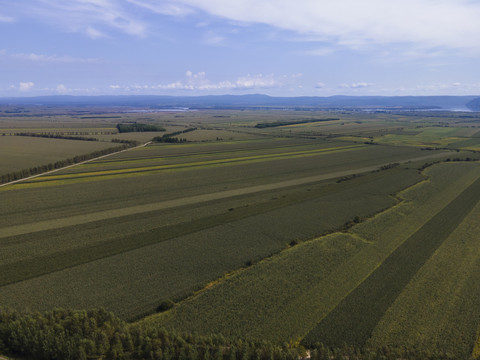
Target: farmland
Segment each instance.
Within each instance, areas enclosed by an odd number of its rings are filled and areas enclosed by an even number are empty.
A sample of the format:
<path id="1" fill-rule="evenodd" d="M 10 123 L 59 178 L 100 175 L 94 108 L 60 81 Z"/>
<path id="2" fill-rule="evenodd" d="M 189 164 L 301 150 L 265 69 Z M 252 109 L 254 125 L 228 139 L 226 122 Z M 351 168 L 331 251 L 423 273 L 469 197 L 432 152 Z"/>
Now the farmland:
<path id="1" fill-rule="evenodd" d="M 477 243 L 480 192 L 480 172 L 477 136 L 480 128 L 455 114 L 372 114 L 348 112 L 206 110 L 189 112 L 80 114 L 70 109 L 34 117 L 0 117 L 0 148 L 9 150 L 0 154 L 0 174 L 108 148 L 120 140 L 146 144 L 91 161 L 0 187 L 0 305 L 24 311 L 44 311 L 57 307 L 83 309 L 103 307 L 126 320 L 177 331 L 194 331 L 206 335 L 215 333 L 252 340 L 266 339 L 275 343 L 300 342 L 307 347 L 319 342 L 338 348 L 345 343 L 359 347 L 408 346 L 467 357 L 472 353 L 480 325 L 478 266 L 480 254 Z M 164 131 L 118 133 L 115 125 L 122 123 L 151 129 Z M 19 133 L 93 137 L 93 141 L 59 138 L 23 137 Z M 153 137 L 175 133 L 184 143 L 150 143 Z M 154 314 L 162 301 L 169 299 L 177 304 L 166 312 Z"/>
<path id="2" fill-rule="evenodd" d="M 210 331 L 243 337 L 264 338 L 277 341 L 301 338 L 308 344 L 319 342 L 341 347 L 343 342 L 364 344 L 374 333 L 370 343 L 380 346 L 387 344 L 421 346 L 426 343 L 432 348 L 444 344 L 451 353 L 467 357 L 475 338 L 480 314 L 470 312 L 467 320 L 464 312 L 467 307 L 478 308 L 475 284 L 470 282 L 473 268 L 472 258 L 479 259 L 477 250 L 465 260 L 467 249 L 459 249 L 452 255 L 453 242 L 466 242 L 472 235 L 459 235 L 477 224 L 474 219 L 478 200 L 478 180 L 480 173 L 479 165 L 446 164 L 433 167 L 429 175 L 432 182 L 422 182 L 410 190 L 402 192 L 403 203 L 341 233 L 334 233 L 300 244 L 254 266 L 229 277 L 211 289 L 188 300 L 170 312 L 158 316 L 158 320 L 167 326 L 204 332 Z M 434 269 L 442 269 L 442 274 L 424 269 L 441 256 L 449 263 Z M 431 277 L 435 278 L 435 294 L 431 293 Z M 401 306 L 393 302 L 397 299 L 404 299 Z M 253 322 L 260 324 L 253 329 L 249 326 Z M 425 302 L 425 297 L 431 298 L 433 302 Z M 431 242 L 424 244 L 423 236 Z M 456 293 L 454 298 L 449 297 L 451 292 Z M 440 189 L 442 195 L 433 193 Z M 459 223 L 457 233 L 452 233 Z M 411 331 L 418 326 L 421 330 Z M 466 270 L 451 271 L 458 268 Z"/>
<path id="3" fill-rule="evenodd" d="M 371 171 L 392 159 L 423 157 L 422 151 L 408 149 L 393 149 L 387 157 L 381 148 L 376 146 L 329 143 L 318 144 L 302 140 L 297 143 L 275 140 L 271 142 L 260 141 L 236 143 L 235 151 L 226 151 L 225 145 L 205 145 L 163 149 L 165 159 L 157 155 L 163 146 L 158 145 L 136 149 L 93 162 L 12 185 L 1 190 L 6 206 L 2 218 L 2 261 L 3 285 L 1 297 L 3 304 L 15 298 L 12 293 L 37 286 L 58 289 L 60 302 L 65 288 L 48 285 L 50 281 L 60 284 L 59 272 L 80 272 L 82 276 L 61 275 L 71 287 L 78 279 L 78 286 L 95 286 L 84 279 L 101 272 L 97 266 L 120 267 L 115 274 L 119 286 L 145 281 L 143 293 L 151 298 L 148 311 L 153 311 L 160 298 L 167 297 L 179 299 L 225 273 L 281 250 L 293 239 L 307 239 L 334 229 L 358 216 L 368 216 L 392 205 L 395 201 L 388 195 L 422 179 L 413 169 L 403 177 L 397 177 L 397 169 L 369 175 L 377 181 L 364 177 L 336 184 L 333 179 L 367 169 Z M 126 300 L 113 311 L 128 318 L 140 315 Z M 157 287 L 158 293 L 152 293 L 150 285 L 153 278 L 145 278 L 144 273 L 163 279 L 172 279 L 172 284 Z M 105 291 L 112 293 L 109 274 L 102 282 L 98 282 L 95 294 L 100 295 Z M 27 292 L 25 301 L 42 302 L 42 296 L 30 297 Z M 364 196 L 374 188 L 384 189 L 376 196 Z M 192 262 L 192 257 L 201 253 L 205 263 Z M 133 281 L 126 279 L 135 273 L 130 265 L 140 271 Z M 328 214 L 314 211 L 318 206 L 328 208 Z M 98 301 L 90 298 L 92 302 L 76 306 L 93 306 Z M 169 260 L 158 261 L 159 254 L 165 254 Z M 192 266 L 199 279 L 191 279 Z M 159 272 L 152 272 L 152 266 L 164 268 Z M 184 263 L 192 264 L 183 271 L 179 270 Z M 28 224 L 18 214 L 28 215 Z M 31 198 L 28 203 L 20 201 L 21 197 Z M 139 292 L 134 292 L 131 301 L 135 301 Z M 143 267 L 138 269 L 139 259 L 143 259 Z M 347 202 L 356 204 L 346 209 Z M 262 235 L 255 235 L 261 226 Z M 355 190 L 355 183 L 363 190 Z"/>
<path id="4" fill-rule="evenodd" d="M 72 141 L 60 139 L 54 139 L 12 136 L 2 136 L 0 143 L 0 151 L 2 155 L 2 161 L 0 164 L 0 174 L 4 174 L 35 166 L 52 163 L 79 155 L 109 148 L 115 146 L 111 143 L 90 141 Z"/>

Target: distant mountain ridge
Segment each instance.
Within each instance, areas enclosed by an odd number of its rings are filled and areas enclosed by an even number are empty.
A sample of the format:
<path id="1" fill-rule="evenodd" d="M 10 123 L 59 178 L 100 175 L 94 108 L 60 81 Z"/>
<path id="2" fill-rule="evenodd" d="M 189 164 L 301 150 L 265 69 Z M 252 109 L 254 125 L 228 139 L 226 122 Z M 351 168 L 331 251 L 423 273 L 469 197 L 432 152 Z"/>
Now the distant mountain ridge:
<path id="1" fill-rule="evenodd" d="M 466 104 L 467 108 L 471 110 L 472 111 L 476 111 L 476 112 L 480 111 L 480 97 L 479 97 L 470 101 Z"/>
<path id="2" fill-rule="evenodd" d="M 312 96 L 294 97 L 275 97 L 259 94 L 250 94 L 248 95 L 218 95 L 196 96 L 168 96 L 146 95 L 128 95 L 74 96 L 66 95 L 27 97 L 8 97 L 0 98 L 0 104 L 21 105 L 68 106 L 106 106 L 145 107 L 156 109 L 182 107 L 193 109 L 232 108 L 308 108 L 317 109 L 340 108 L 384 109 L 401 110 L 449 110 L 480 111 L 480 96 L 341 96 L 319 97 Z"/>

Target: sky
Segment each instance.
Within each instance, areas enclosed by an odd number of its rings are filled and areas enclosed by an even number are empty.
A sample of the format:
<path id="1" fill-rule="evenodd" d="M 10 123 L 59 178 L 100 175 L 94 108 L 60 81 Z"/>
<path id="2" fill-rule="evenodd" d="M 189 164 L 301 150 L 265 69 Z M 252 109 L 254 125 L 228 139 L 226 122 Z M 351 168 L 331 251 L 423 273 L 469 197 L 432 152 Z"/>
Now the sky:
<path id="1" fill-rule="evenodd" d="M 265 94 L 273 96 L 396 95 L 480 95 L 480 0 L 116 0 L 0 0 L 0 97 L 56 95 L 169 95 Z"/>

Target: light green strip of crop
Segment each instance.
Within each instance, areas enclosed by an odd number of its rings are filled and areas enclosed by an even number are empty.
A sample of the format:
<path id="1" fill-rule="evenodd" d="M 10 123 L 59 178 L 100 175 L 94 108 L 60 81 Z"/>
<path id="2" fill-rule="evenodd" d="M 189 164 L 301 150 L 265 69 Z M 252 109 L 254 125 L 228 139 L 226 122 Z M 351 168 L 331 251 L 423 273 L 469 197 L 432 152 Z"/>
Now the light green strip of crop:
<path id="1" fill-rule="evenodd" d="M 97 167 L 102 166 L 106 167 L 109 166 L 116 166 L 125 164 L 153 162 L 162 162 L 166 160 L 187 158 L 191 159 L 219 155 L 225 155 L 231 153 L 239 154 L 240 153 L 271 151 L 273 149 L 282 149 L 287 150 L 291 148 L 305 148 L 312 147 L 312 143 L 305 144 L 286 146 L 277 145 L 269 147 L 259 148 L 222 151 L 210 151 L 172 155 L 163 157 L 160 155 L 148 157 L 110 159 L 102 160 L 98 162 L 92 162 L 81 165 L 81 168 Z M 144 148 L 140 148 L 139 151 L 151 149 L 149 146 Z M 338 148 L 339 147 L 331 147 L 329 148 L 325 148 L 326 151 Z M 286 150 L 284 154 L 289 153 Z"/>
<path id="2" fill-rule="evenodd" d="M 263 160 L 267 161 L 273 159 L 282 159 L 295 157 L 314 156 L 320 153 L 327 153 L 338 152 L 344 150 L 355 150 L 359 148 L 366 147 L 365 145 L 349 145 L 351 146 L 338 147 L 323 149 L 299 151 L 276 154 L 256 155 L 224 159 L 211 160 L 174 164 L 143 167 L 129 168 L 125 169 L 88 172 L 77 174 L 54 175 L 50 176 L 40 177 L 31 180 L 31 182 L 40 182 L 46 180 L 48 181 L 53 180 L 89 176 L 120 174 L 143 171 L 170 169 L 177 168 L 192 167 L 213 165 L 229 163 L 248 162 L 259 160 Z"/>
<path id="3" fill-rule="evenodd" d="M 284 154 L 273 154 L 257 156 L 252 156 L 229 159 L 211 160 L 187 163 L 166 165 L 161 165 L 146 167 L 129 168 L 123 169 L 80 173 L 37 177 L 26 182 L 21 182 L 7 187 L 3 187 L 1 191 L 48 186 L 56 186 L 65 184 L 66 182 L 70 183 L 86 181 L 93 181 L 109 179 L 116 177 L 136 176 L 144 172 L 147 174 L 157 171 L 175 170 L 190 169 L 200 167 L 223 166 L 234 165 L 244 163 L 250 163 L 284 159 L 313 156 L 356 150 L 367 146 L 365 145 L 352 145 L 352 146 L 322 149 L 311 151 L 301 151 Z"/>
<path id="4" fill-rule="evenodd" d="M 144 176 L 151 174 L 155 174 L 159 172 L 184 171 L 190 170 L 202 166 L 192 166 L 188 167 L 184 167 L 160 169 L 153 169 L 147 168 L 148 170 L 141 172 L 135 172 L 106 174 L 99 176 L 92 175 L 88 176 L 79 176 L 75 178 L 70 178 L 57 180 L 27 183 L 20 182 L 6 186 L 0 187 L 0 191 L 17 190 L 36 188 L 45 187 L 49 187 L 74 184 L 86 182 L 112 180 L 110 179 Z M 382 166 L 387 165 L 387 163 L 380 163 L 374 166 L 370 166 L 363 168 L 354 169 L 350 171 L 337 172 L 338 175 L 329 178 L 346 176 L 359 173 L 377 170 Z M 437 153 L 419 157 L 400 160 L 400 162 L 417 161 L 431 159 L 445 156 L 445 152 L 435 152 Z M 225 163 L 209 164 L 208 167 L 232 166 L 238 164 L 235 162 L 233 163 Z M 247 163 L 253 163 L 265 161 L 266 160 L 251 160 Z M 336 150 L 335 153 L 353 150 L 352 149 Z M 303 157 L 310 156 L 308 155 L 301 156 L 292 156 L 287 158 Z M 318 155 L 319 154 L 315 154 L 311 156 Z"/>

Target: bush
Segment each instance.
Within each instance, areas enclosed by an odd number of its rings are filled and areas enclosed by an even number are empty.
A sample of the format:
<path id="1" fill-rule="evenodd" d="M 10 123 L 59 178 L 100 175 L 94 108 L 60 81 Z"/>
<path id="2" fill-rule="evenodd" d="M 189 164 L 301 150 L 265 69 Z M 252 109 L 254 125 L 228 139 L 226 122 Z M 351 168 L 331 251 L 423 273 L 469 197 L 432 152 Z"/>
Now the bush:
<path id="1" fill-rule="evenodd" d="M 156 125 L 145 124 L 137 123 L 133 123 L 131 124 L 117 124 L 116 126 L 119 133 L 132 132 L 149 132 L 166 131 L 163 127 Z"/>
<path id="2" fill-rule="evenodd" d="M 163 312 L 168 310 L 174 307 L 175 303 L 171 300 L 169 299 L 165 299 L 167 300 L 163 300 L 157 308 L 157 312 Z"/>

